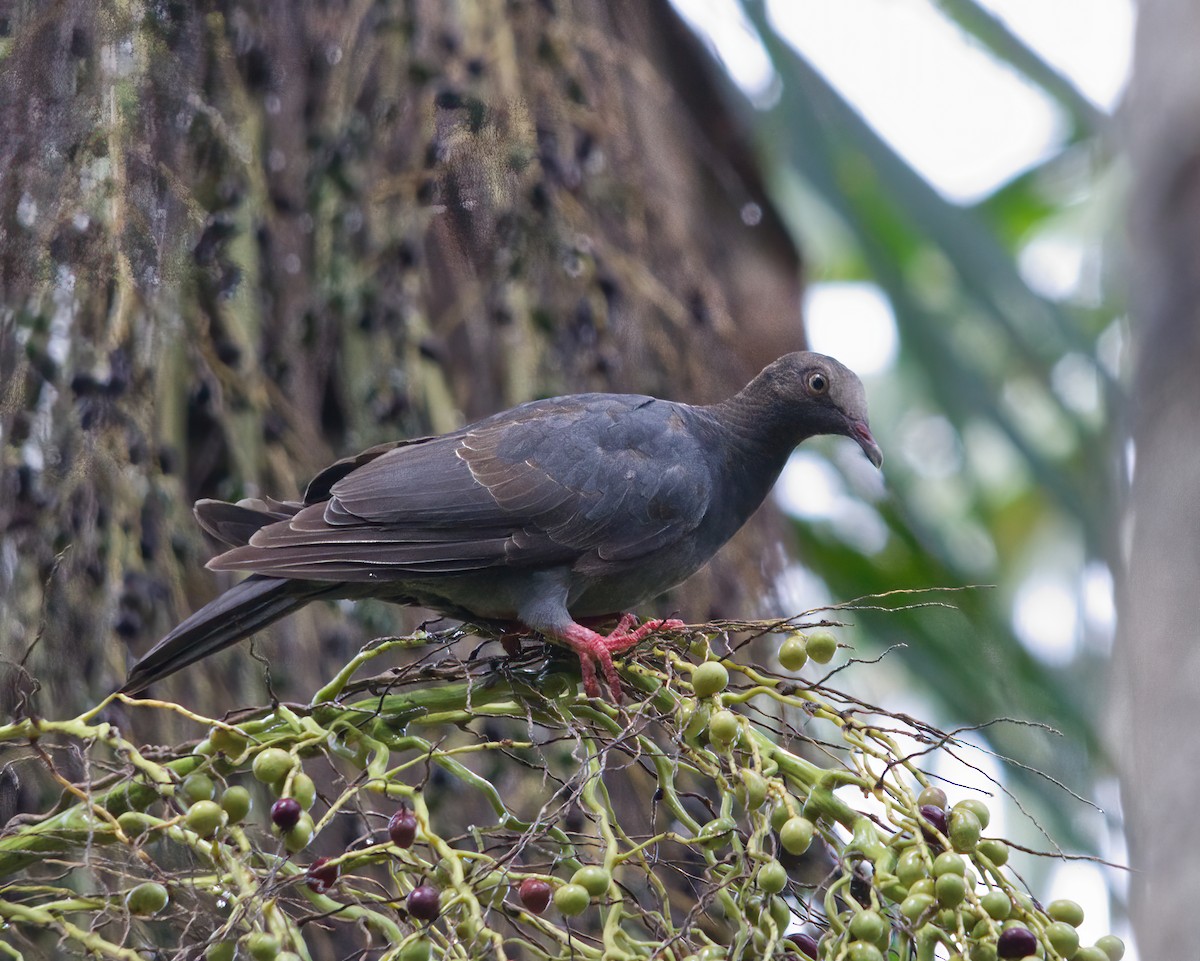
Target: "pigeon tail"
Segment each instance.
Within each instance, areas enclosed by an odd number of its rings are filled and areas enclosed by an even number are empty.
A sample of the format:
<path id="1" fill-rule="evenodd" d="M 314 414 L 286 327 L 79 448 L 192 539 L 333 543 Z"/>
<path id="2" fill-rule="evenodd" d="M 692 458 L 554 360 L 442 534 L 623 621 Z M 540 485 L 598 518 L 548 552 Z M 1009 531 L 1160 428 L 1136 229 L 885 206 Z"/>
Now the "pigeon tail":
<path id="1" fill-rule="evenodd" d="M 119 693 L 137 694 L 153 683 L 248 636 L 320 596 L 334 593 L 341 585 L 323 584 L 252 575 L 215 599 L 178 625 L 136 663 Z"/>

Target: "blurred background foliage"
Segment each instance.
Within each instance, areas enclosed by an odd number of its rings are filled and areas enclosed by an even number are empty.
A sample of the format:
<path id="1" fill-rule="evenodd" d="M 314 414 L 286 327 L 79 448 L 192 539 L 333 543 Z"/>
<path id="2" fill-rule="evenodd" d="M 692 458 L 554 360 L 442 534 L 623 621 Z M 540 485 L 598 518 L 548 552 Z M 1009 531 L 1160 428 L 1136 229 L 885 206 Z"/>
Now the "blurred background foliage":
<path id="1" fill-rule="evenodd" d="M 887 297 L 899 336 L 894 360 L 868 380 L 874 428 L 887 454 L 883 488 L 851 459 L 832 458 L 834 480 L 809 467 L 789 474 L 797 486 L 817 479 L 832 488 L 815 509 L 805 509 L 803 488 L 785 499 L 804 512 L 794 527 L 805 565 L 837 600 L 904 587 L 980 586 L 950 599 L 955 613 L 918 608 L 899 614 L 856 613 L 861 656 L 875 655 L 894 638 L 911 646 L 894 664 L 905 668 L 883 699 L 914 693 L 945 723 L 977 724 L 1001 717 L 1035 720 L 1062 732 L 1061 739 L 1027 727 L 994 725 L 983 736 L 994 749 L 1050 774 L 1084 796 L 1114 802 L 1113 771 L 1099 735 L 1114 619 L 1112 599 L 1117 507 L 1124 483 L 1114 425 L 1122 408 L 1121 378 L 1126 338 L 1122 291 L 1111 284 L 1125 170 L 1113 140 L 1113 119 L 983 5 L 967 0 L 927 5 L 956 27 L 963 44 L 1004 65 L 1051 100 L 1059 117 L 1060 141 L 1052 153 L 968 204 L 947 197 L 894 148 L 779 28 L 784 5 L 741 0 L 742 24 L 770 61 L 768 89 L 746 93 L 731 81 L 725 89 L 754 131 L 772 195 L 805 251 L 810 285 L 869 282 Z M 1062 788 L 1025 769 L 1005 774 L 1023 799 L 1039 797 L 1034 814 L 1064 846 L 1120 857 L 1111 846 L 1121 830 L 1115 802 L 1104 818 L 1083 816 L 1083 806 L 1063 803 Z M 1029 251 L 1044 242 L 1066 244 L 1078 259 L 1076 282 L 1050 291 L 1027 266 Z M 681 4 L 720 61 L 724 42 L 702 19 L 702 4 Z M 880 685 L 882 671 L 862 672 L 866 685 Z M 857 319 L 849 313 L 839 321 L 852 330 Z"/>

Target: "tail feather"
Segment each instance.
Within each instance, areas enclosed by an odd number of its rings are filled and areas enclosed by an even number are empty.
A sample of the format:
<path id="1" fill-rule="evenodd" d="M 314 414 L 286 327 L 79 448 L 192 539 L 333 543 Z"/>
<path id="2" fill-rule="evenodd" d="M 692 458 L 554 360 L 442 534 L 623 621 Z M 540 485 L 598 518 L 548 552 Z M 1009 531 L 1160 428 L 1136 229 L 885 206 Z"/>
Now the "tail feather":
<path id="1" fill-rule="evenodd" d="M 341 585 L 300 581 L 252 575 L 221 595 L 179 624 L 134 665 L 120 693 L 138 694 L 151 684 L 211 654 L 240 640 L 323 595 L 335 594 Z"/>

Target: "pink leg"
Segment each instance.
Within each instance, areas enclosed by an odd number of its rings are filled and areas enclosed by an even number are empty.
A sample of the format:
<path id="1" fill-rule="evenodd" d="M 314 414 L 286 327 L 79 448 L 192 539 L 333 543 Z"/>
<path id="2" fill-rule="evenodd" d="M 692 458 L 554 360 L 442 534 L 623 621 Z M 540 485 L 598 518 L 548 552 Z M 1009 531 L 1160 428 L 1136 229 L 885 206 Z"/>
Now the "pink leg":
<path id="1" fill-rule="evenodd" d="M 601 692 L 592 660 L 598 662 L 609 688 L 613 701 L 621 703 L 620 680 L 612 660 L 612 654 L 622 652 L 634 646 L 655 630 L 671 630 L 683 627 L 683 622 L 676 620 L 651 620 L 633 630 L 629 630 L 637 619 L 631 614 L 624 614 L 611 633 L 605 636 L 576 623 L 557 633 L 558 637 L 575 651 L 580 659 L 584 689 L 588 696 L 599 697 Z"/>

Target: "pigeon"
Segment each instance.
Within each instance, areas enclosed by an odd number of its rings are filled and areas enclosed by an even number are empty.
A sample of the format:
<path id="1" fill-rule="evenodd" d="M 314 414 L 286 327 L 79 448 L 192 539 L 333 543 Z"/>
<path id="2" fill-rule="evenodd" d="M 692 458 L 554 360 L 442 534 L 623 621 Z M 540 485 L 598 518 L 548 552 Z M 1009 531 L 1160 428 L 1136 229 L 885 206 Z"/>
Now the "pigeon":
<path id="1" fill-rule="evenodd" d="M 814 352 L 793 352 L 774 361 L 733 397 L 709 406 L 693 406 L 643 395 L 588 393 L 530 401 L 447 434 L 386 443 L 336 462 L 312 479 L 301 502 L 256 498 L 232 503 L 203 499 L 193 508 L 201 528 L 230 548 L 206 564 L 214 571 L 248 571 L 250 575 L 179 624 L 134 665 L 121 692 L 131 695 L 317 599 L 375 598 L 427 608 L 469 623 L 515 625 L 571 648 L 579 657 L 585 694 L 600 697 L 598 667 L 614 701 L 620 701 L 620 679 L 612 660 L 655 631 L 682 628 L 681 621 L 650 620 L 639 626 L 630 609 L 678 584 L 701 567 L 742 527 L 765 499 L 796 445 L 815 434 L 841 434 L 853 439 L 877 468 L 883 455 L 870 431 L 864 387 L 856 374 L 834 359 Z M 605 635 L 584 625 L 610 622 L 619 615 L 615 628 Z"/>

